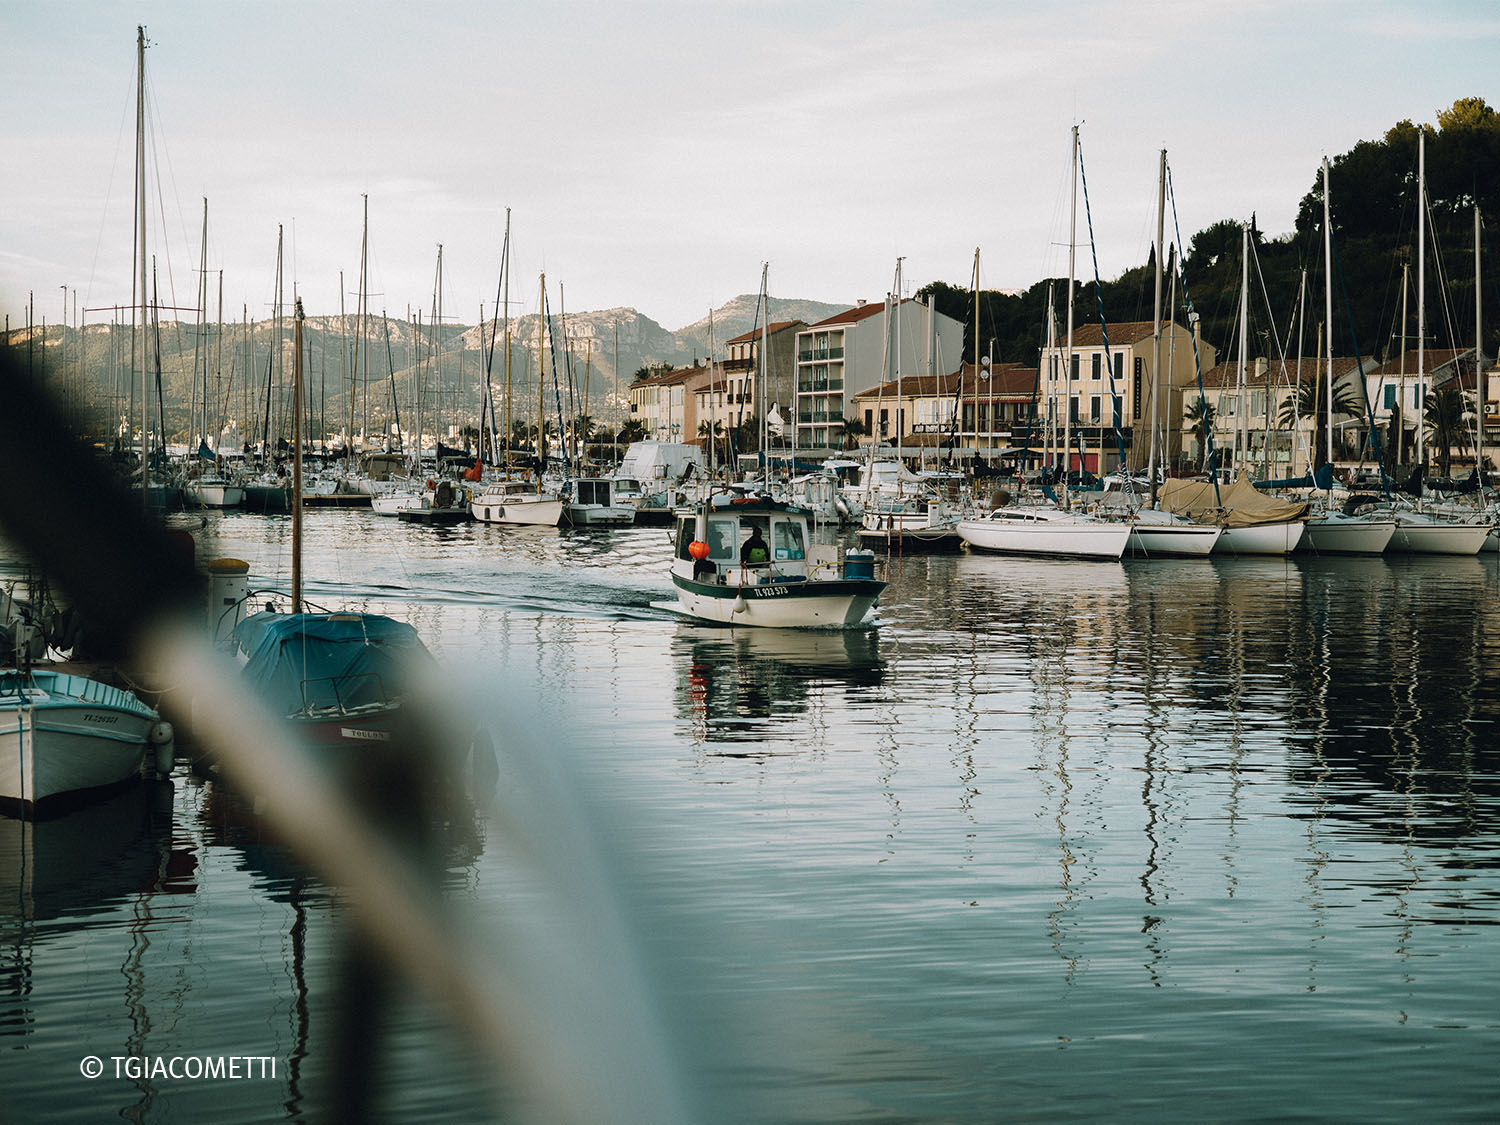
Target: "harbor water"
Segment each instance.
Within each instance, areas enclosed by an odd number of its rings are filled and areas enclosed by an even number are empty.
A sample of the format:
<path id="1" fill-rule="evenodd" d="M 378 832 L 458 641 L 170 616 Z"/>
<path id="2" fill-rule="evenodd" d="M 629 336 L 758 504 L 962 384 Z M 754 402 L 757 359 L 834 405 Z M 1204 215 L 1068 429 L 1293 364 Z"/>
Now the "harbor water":
<path id="1" fill-rule="evenodd" d="M 356 511 L 311 511 L 306 522 L 305 575 L 312 602 L 386 613 L 413 624 L 440 661 L 451 698 L 494 736 L 500 780 L 444 833 L 439 888 L 512 997 L 511 1019 L 564 1090 L 631 1074 L 662 1095 L 657 1116 L 628 1099 L 596 1120 L 990 1122 L 1000 1120 L 1490 1120 L 1500 1099 L 1500 615 L 1495 557 L 1083 562 L 958 555 L 881 558 L 876 573 L 889 580 L 877 629 L 841 632 L 712 629 L 651 606 L 670 597 L 668 531 L 418 527 Z M 349 903 L 266 828 L 254 798 L 179 766 L 175 778 L 47 822 L 0 821 L 0 1113 L 19 1121 L 295 1121 L 339 1116 L 330 1057 L 339 1048 L 339 956 Z M 370 1101 L 389 1120 L 464 1122 L 514 1114 L 552 1120 L 559 1104 L 474 1052 L 444 1007 L 401 979 L 391 990 Z M 289 583 L 289 519 L 226 513 L 195 532 L 200 557 L 242 557 L 257 587 Z M 264 1060 L 238 1079 L 151 1075 L 149 1060 L 229 1056 Z"/>

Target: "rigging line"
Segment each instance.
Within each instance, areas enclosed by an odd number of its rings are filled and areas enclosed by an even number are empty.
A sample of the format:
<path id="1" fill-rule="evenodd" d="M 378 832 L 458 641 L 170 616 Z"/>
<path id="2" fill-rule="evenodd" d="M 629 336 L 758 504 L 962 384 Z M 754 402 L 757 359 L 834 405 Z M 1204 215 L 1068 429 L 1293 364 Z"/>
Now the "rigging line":
<path id="1" fill-rule="evenodd" d="M 1203 429 L 1205 458 L 1212 466 L 1213 456 L 1212 428 L 1209 423 L 1207 403 L 1203 385 L 1202 370 L 1196 333 L 1191 330 L 1196 314 L 1186 281 L 1185 266 L 1185 254 L 1181 253 L 1182 241 L 1175 201 L 1175 189 L 1169 163 L 1166 169 L 1167 192 L 1172 208 L 1174 235 L 1179 252 L 1177 256 L 1177 272 L 1189 321 L 1189 334 L 1199 395 L 1200 422 Z M 1216 506 L 1222 506 L 1217 471 L 1212 471 L 1209 476 L 1214 485 Z"/>
<path id="2" fill-rule="evenodd" d="M 551 320 L 550 309 L 544 290 L 541 304 L 543 317 L 546 323 L 548 342 L 552 358 L 552 370 L 555 402 L 559 420 L 559 441 L 564 471 L 564 481 L 568 480 L 571 468 L 567 442 L 564 429 L 557 360 L 557 341 Z M 539 434 L 544 432 L 544 419 L 538 418 Z M 538 479 L 540 484 L 540 469 Z"/>
<path id="3" fill-rule="evenodd" d="M 1355 323 L 1340 260 L 1338 256 L 1336 240 L 1332 239 L 1330 230 L 1329 246 L 1333 256 L 1333 268 L 1339 281 L 1340 291 L 1349 325 L 1361 390 L 1361 395 L 1365 408 L 1368 427 L 1367 447 L 1373 447 L 1386 499 L 1390 500 L 1390 481 L 1385 467 L 1383 453 L 1375 435 L 1375 425 L 1372 408 L 1369 401 L 1368 386 L 1364 370 L 1364 362 L 1359 348 Z M 1360 461 L 1364 461 L 1364 453 L 1362 449 Z M 1330 402 L 1330 427 L 1332 402 Z"/>
<path id="4" fill-rule="evenodd" d="M 1121 410 L 1120 398 L 1117 394 L 1113 354 L 1110 349 L 1108 326 L 1103 303 L 1102 286 L 1099 275 L 1096 244 L 1094 237 L 1082 147 L 1079 143 L 1078 150 L 1079 173 L 1083 192 L 1095 286 L 1104 350 L 1104 363 L 1109 375 L 1112 426 L 1115 437 L 1119 462 L 1122 468 L 1126 465 L 1122 433 L 1119 425 Z M 1127 492 L 1133 490 L 1129 473 L 1125 472 Z M 1102 477 L 1103 464 L 1098 467 Z M 1064 488 L 1068 487 L 1065 479 Z"/>
<path id="5" fill-rule="evenodd" d="M 108 202 L 113 196 L 113 186 L 126 129 L 131 113 L 134 108 L 134 98 L 127 95 L 133 90 L 135 75 L 132 66 L 126 86 L 127 96 L 122 99 L 121 123 L 117 131 L 117 140 L 104 197 L 107 203 L 101 218 L 93 258 L 91 262 L 88 283 L 85 287 L 85 307 L 92 305 L 92 283 L 97 274 L 104 233 L 109 221 L 108 212 Z"/>
<path id="6" fill-rule="evenodd" d="M 1286 364 L 1286 349 L 1280 336 L 1270 299 L 1262 265 L 1253 238 L 1249 242 L 1251 256 L 1259 282 L 1268 320 L 1270 334 L 1275 344 L 1280 368 L 1280 385 L 1290 390 L 1290 381 Z M 1263 464 L 1269 465 L 1271 459 L 1269 437 L 1273 418 L 1272 409 L 1273 401 L 1271 376 L 1268 368 L 1265 388 L 1264 413 L 1267 441 L 1264 450 Z"/>
<path id="7" fill-rule="evenodd" d="M 1457 349 L 1457 337 L 1449 293 L 1449 280 L 1445 273 L 1437 226 L 1428 207 L 1428 227 L 1431 232 L 1433 267 L 1437 275 L 1438 288 L 1441 295 L 1440 306 L 1443 316 L 1443 320 L 1448 332 L 1448 340 L 1451 348 Z"/>

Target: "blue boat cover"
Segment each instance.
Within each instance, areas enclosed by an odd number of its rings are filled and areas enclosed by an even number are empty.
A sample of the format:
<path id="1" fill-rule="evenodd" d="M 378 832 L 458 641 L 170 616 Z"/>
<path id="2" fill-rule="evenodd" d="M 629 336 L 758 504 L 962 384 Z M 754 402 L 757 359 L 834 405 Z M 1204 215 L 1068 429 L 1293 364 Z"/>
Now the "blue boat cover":
<path id="1" fill-rule="evenodd" d="M 346 709 L 377 704 L 400 696 L 410 672 L 433 661 L 413 627 L 381 615 L 349 613 L 322 614 L 262 612 L 243 620 L 230 635 L 234 645 L 248 656 L 241 675 L 279 714 L 295 714 L 305 710 Z"/>

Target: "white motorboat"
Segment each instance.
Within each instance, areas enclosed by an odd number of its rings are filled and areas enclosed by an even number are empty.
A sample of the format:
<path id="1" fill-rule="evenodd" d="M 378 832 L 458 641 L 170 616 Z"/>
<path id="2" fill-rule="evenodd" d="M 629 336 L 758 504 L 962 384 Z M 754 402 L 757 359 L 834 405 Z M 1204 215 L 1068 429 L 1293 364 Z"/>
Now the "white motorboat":
<path id="1" fill-rule="evenodd" d="M 146 774 L 168 775 L 172 769 L 174 748 L 171 726 L 132 693 L 82 676 L 43 667 L 0 671 L 0 800 L 28 815 L 62 797 L 110 787 Z"/>
<path id="2" fill-rule="evenodd" d="M 617 481 L 612 478 L 579 478 L 569 483 L 565 493 L 564 517 L 568 523 L 577 526 L 628 526 L 635 523 L 636 507 L 624 497 L 616 495 Z"/>
<path id="3" fill-rule="evenodd" d="M 1092 559 L 1119 560 L 1133 531 L 1130 524 L 1057 509 L 1034 507 L 1006 507 L 994 509 L 985 519 L 959 521 L 955 528 L 968 547 L 994 552 L 1034 555 L 1050 555 Z"/>
<path id="4" fill-rule="evenodd" d="M 721 495 L 678 517 L 671 574 L 678 601 L 652 604 L 708 623 L 783 628 L 858 627 L 866 623 L 887 583 L 874 577 L 874 555 L 854 550 L 840 556 L 835 547 L 812 543 L 809 533 L 809 509 L 760 497 L 733 498 Z M 757 530 L 764 541 L 765 562 L 757 562 L 743 549 Z"/>
<path id="5" fill-rule="evenodd" d="M 1385 551 L 1396 529 L 1396 522 L 1392 519 L 1377 519 L 1353 516 L 1334 510 L 1309 518 L 1300 549 L 1319 554 L 1380 554 Z"/>
<path id="6" fill-rule="evenodd" d="M 470 501 L 470 513 L 475 520 L 487 523 L 556 527 L 563 521 L 564 501 L 559 492 L 539 491 L 536 484 L 521 480 L 502 480 L 488 483 L 480 494 Z"/>

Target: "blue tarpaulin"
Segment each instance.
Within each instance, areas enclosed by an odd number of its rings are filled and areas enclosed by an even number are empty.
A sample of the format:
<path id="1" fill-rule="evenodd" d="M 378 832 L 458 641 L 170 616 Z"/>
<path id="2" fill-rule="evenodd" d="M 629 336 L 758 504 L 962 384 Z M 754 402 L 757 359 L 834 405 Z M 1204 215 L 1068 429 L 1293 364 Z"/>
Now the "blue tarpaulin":
<path id="1" fill-rule="evenodd" d="M 245 681 L 280 714 L 290 715 L 311 709 L 362 707 L 396 697 L 413 669 L 431 664 L 432 659 L 412 626 L 381 615 L 349 613 L 319 614 L 289 614 L 266 612 L 247 617 L 231 634 L 232 643 L 248 657 L 242 671 Z"/>

